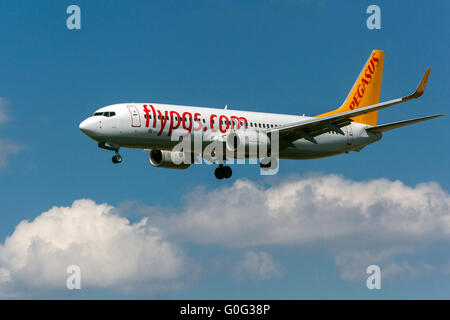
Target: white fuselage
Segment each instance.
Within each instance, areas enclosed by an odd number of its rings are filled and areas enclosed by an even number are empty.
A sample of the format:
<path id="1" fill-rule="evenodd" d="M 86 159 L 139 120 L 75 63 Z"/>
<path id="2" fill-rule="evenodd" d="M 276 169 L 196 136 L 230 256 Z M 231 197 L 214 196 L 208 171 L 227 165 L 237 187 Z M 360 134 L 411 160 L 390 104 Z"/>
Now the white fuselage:
<path id="1" fill-rule="evenodd" d="M 173 139 L 174 136 L 192 135 L 194 139 L 200 135 L 204 145 L 219 136 L 224 136 L 233 130 L 251 130 L 264 132 L 280 126 L 309 120 L 311 117 L 291 115 L 199 107 L 183 106 L 154 103 L 126 103 L 107 106 L 100 109 L 80 124 L 80 128 L 86 135 L 99 142 L 105 142 L 123 147 L 132 148 L 170 150 L 178 143 L 178 139 Z M 357 151 L 381 138 L 381 134 L 368 134 L 365 129 L 371 126 L 354 122 L 342 128 L 344 135 L 333 132 L 325 133 L 315 137 L 317 144 L 302 138 L 295 141 L 288 146 L 279 150 L 279 157 L 283 159 L 311 159 L 325 157 L 353 151 Z"/>

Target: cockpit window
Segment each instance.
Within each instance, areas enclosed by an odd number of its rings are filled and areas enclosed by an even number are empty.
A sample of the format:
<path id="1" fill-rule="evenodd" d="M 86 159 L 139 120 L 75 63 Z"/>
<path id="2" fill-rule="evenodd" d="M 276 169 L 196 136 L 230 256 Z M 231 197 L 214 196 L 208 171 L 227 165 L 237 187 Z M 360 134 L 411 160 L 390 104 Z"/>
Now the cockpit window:
<path id="1" fill-rule="evenodd" d="M 112 117 L 116 115 L 116 113 L 114 112 L 98 112 L 94 113 L 94 116 L 100 116 L 102 115 L 106 117 Z"/>

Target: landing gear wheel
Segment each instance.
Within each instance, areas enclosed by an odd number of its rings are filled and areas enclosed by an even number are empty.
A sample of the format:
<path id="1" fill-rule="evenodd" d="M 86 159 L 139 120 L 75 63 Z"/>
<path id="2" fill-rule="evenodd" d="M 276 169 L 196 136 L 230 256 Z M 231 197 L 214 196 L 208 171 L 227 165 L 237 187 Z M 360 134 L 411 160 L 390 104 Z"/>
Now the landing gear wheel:
<path id="1" fill-rule="evenodd" d="M 232 169 L 228 166 L 219 165 L 219 167 L 215 169 L 215 177 L 220 180 L 224 178 L 227 179 L 231 177 L 232 173 Z"/>
<path id="2" fill-rule="evenodd" d="M 216 178 L 220 180 L 224 178 L 223 169 L 222 171 L 223 167 L 219 167 L 217 168 L 216 168 L 214 173 Z"/>
<path id="3" fill-rule="evenodd" d="M 232 169 L 228 166 L 224 166 L 222 169 L 223 173 L 223 177 L 227 179 L 231 177 L 232 175 Z"/>
<path id="4" fill-rule="evenodd" d="M 115 164 L 121 163 L 122 162 L 122 158 L 118 153 L 116 156 L 115 154 L 112 158 L 112 162 Z"/>

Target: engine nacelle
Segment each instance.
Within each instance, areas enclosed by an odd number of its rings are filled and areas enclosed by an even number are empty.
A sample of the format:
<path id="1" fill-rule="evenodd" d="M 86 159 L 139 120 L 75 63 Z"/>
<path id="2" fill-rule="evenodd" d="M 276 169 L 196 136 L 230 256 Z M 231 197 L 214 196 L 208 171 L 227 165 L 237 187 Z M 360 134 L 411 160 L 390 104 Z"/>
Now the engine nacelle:
<path id="1" fill-rule="evenodd" d="M 226 147 L 228 151 L 236 152 L 234 151 L 236 151 L 244 144 L 245 147 L 245 136 L 236 132 L 232 132 L 228 134 L 226 138 Z"/>
<path id="2" fill-rule="evenodd" d="M 149 161 L 152 166 L 161 168 L 176 169 L 186 169 L 193 163 L 190 158 L 191 154 L 182 152 L 175 152 L 164 150 L 157 150 L 155 149 L 150 151 L 149 156 Z"/>

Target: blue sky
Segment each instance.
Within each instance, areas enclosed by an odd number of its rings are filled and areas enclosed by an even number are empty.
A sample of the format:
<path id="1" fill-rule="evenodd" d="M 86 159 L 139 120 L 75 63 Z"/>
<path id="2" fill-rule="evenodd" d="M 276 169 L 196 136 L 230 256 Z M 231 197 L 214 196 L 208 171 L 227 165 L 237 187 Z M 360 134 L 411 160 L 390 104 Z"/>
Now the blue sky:
<path id="1" fill-rule="evenodd" d="M 380 260 L 403 268 L 383 283 L 383 290 L 368 291 L 364 280 L 346 279 L 337 261 L 342 250 L 354 250 L 351 239 L 342 242 L 343 248 L 329 248 L 327 240 L 235 245 L 206 238 L 198 241 L 189 236 L 179 236 L 174 230 L 164 229 L 164 215 L 183 214 L 189 217 L 188 211 L 198 194 L 234 193 L 238 179 L 264 190 L 281 187 L 285 181 L 304 181 L 316 176 L 340 175 L 344 194 L 346 186 L 384 178 L 390 181 L 401 181 L 405 187 L 421 192 L 417 184 L 435 182 L 443 193 L 444 215 L 450 186 L 448 121 L 446 117 L 387 133 L 380 143 L 369 146 L 361 152 L 312 161 L 281 161 L 278 176 L 260 177 L 258 166 L 235 166 L 232 179 L 218 182 L 214 177 L 212 165 L 194 166 L 186 170 L 162 170 L 149 166 L 147 153 L 139 150 L 122 150 L 124 161 L 119 167 L 111 163 L 111 152 L 101 150 L 78 130 L 78 124 L 101 106 L 123 102 L 150 102 L 217 107 L 269 112 L 314 115 L 334 109 L 342 103 L 371 51 L 375 49 L 386 50 L 381 100 L 400 97 L 414 90 L 427 66 L 432 68 L 427 90 L 423 98 L 379 112 L 378 122 L 383 123 L 446 112 L 450 99 L 448 87 L 450 30 L 447 22 L 448 2 L 378 1 L 381 11 L 381 30 L 367 30 L 365 10 L 372 1 L 297 1 L 293 0 L 251 1 L 100 1 L 3 1 L 0 5 L 0 71 L 0 147 L 12 151 L 0 168 L 0 244 L 13 233 L 20 221 L 34 219 L 54 206 L 72 207 L 73 201 L 84 198 L 113 206 L 133 224 L 146 216 L 159 221 L 158 227 L 195 267 L 192 277 L 184 274 L 183 286 L 149 293 L 144 287 L 131 293 L 120 290 L 121 285 L 89 286 L 79 292 L 64 292 L 69 297 L 257 298 L 449 298 L 450 282 L 449 238 L 444 235 L 437 240 L 425 232 L 417 238 L 417 245 Z M 404 241 L 380 245 L 375 234 L 349 235 L 369 246 L 356 249 L 377 252 L 405 246 Z M 66 9 L 72 3 L 81 7 L 82 29 L 70 31 L 66 27 Z M 267 276 L 238 266 L 251 257 L 267 262 Z M 44 283 L 33 290 L 31 297 L 54 296 L 53 287 Z M 20 286 L 27 286 L 27 280 L 21 279 Z M 217 203 L 219 209 L 227 203 Z"/>

